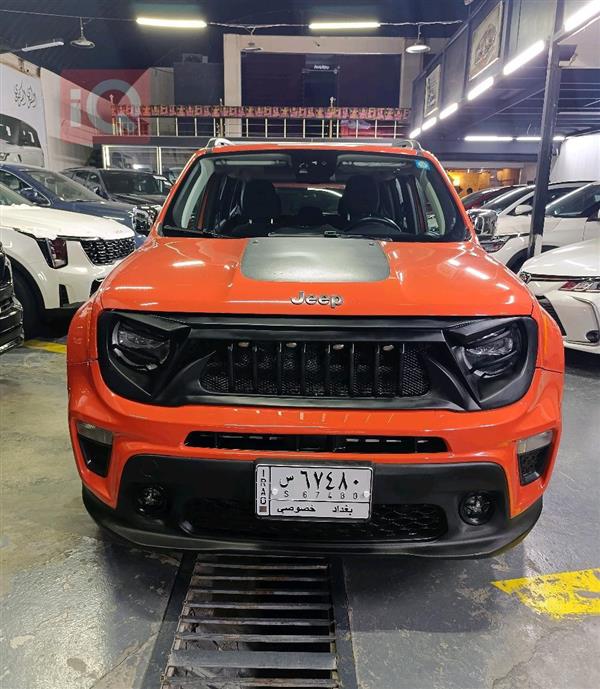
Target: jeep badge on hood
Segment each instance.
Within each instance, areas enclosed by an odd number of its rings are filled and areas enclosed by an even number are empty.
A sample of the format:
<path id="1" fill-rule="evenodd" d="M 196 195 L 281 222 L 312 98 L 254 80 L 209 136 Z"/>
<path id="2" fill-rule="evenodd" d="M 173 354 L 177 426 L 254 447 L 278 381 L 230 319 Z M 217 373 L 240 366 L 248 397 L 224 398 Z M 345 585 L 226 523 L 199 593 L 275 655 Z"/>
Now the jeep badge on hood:
<path id="1" fill-rule="evenodd" d="M 342 304 L 343 304 L 343 297 L 336 295 L 322 295 L 306 294 L 301 290 L 298 296 L 290 298 L 291 303 L 295 305 L 302 305 L 300 304 L 329 306 L 333 309 Z"/>

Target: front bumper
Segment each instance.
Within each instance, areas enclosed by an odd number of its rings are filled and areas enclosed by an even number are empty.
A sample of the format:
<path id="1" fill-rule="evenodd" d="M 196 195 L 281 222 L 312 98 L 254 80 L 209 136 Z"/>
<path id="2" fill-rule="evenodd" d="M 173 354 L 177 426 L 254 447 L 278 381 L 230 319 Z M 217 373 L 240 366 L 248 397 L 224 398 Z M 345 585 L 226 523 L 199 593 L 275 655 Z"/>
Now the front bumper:
<path id="1" fill-rule="evenodd" d="M 592 353 L 600 354 L 600 339 L 598 339 L 600 332 L 600 293 L 586 292 L 563 291 L 559 289 L 563 283 L 537 281 L 533 281 L 527 285 L 535 296 L 539 298 L 541 304 L 557 322 L 561 330 L 565 347 Z"/>
<path id="2" fill-rule="evenodd" d="M 160 407 L 127 400 L 109 391 L 102 380 L 97 361 L 72 362 L 68 365 L 70 430 L 77 467 L 84 485 L 87 506 L 99 522 L 123 537 L 144 546 L 178 548 L 306 548 L 326 551 L 419 553 L 423 555 L 470 556 L 489 554 L 509 545 L 533 527 L 541 508 L 541 497 L 550 479 L 560 438 L 561 419 L 562 373 L 537 368 L 526 396 L 512 405 L 488 411 L 319 409 L 204 405 Z M 275 543 L 256 534 L 245 534 L 241 540 L 230 533 L 209 534 L 196 529 L 182 529 L 182 514 L 188 499 L 201 498 L 208 476 L 217 475 L 209 494 L 216 499 L 231 499 L 225 487 L 234 475 L 237 507 L 251 520 L 254 508 L 245 506 L 249 490 L 254 491 L 253 465 L 257 459 L 268 461 L 371 463 L 378 477 L 374 504 L 434 504 L 442 507 L 449 527 L 433 541 L 365 543 L 334 540 L 320 545 L 295 536 L 287 542 Z M 185 446 L 186 438 L 191 431 L 242 433 L 294 433 L 318 435 L 432 436 L 445 440 L 447 452 L 367 455 L 347 452 L 333 455 L 326 452 L 299 453 L 268 451 L 212 449 Z M 136 515 L 127 486 L 140 481 L 132 473 L 140 457 L 150 458 L 143 473 L 143 482 L 174 482 L 172 502 L 174 511 L 164 517 L 163 523 Z M 526 486 L 520 483 L 516 452 L 517 440 L 548 430 L 554 431 L 554 442 L 547 468 L 541 477 Z M 76 427 L 77 420 L 111 431 L 114 437 L 108 470 L 105 477 L 91 471 L 81 454 Z M 488 526 L 469 527 L 459 519 L 457 504 L 462 496 L 468 491 L 489 490 L 495 494 L 498 510 Z M 77 342 L 78 331 L 71 334 L 71 342 Z M 394 489 L 390 497 L 386 476 Z"/>
<path id="3" fill-rule="evenodd" d="M 373 514 L 370 523 L 293 522 L 258 519 L 254 514 L 254 462 L 199 460 L 139 455 L 130 459 L 123 474 L 117 509 L 111 509 L 84 487 L 83 496 L 86 507 L 96 521 L 117 536 L 144 547 L 189 550 L 215 550 L 328 553 L 408 554 L 443 557 L 476 557 L 494 554 L 521 540 L 533 527 L 541 512 L 542 498 L 512 520 L 508 515 L 508 497 L 505 473 L 499 466 L 489 463 L 423 465 L 374 465 Z M 479 526 L 468 525 L 458 516 L 461 496 L 476 490 L 484 491 L 494 499 L 495 510 L 490 522 Z M 141 514 L 136 510 L 136 498 L 140 487 L 157 484 L 166 487 L 168 498 L 164 511 L 154 517 Z M 432 530 L 433 506 L 444 516 Z"/>
<path id="4" fill-rule="evenodd" d="M 21 305 L 12 295 L 12 284 L 0 287 L 0 354 L 12 348 L 20 345 L 23 341 L 23 310 Z M 10 290 L 10 296 L 4 300 L 3 295 L 4 290 Z"/>

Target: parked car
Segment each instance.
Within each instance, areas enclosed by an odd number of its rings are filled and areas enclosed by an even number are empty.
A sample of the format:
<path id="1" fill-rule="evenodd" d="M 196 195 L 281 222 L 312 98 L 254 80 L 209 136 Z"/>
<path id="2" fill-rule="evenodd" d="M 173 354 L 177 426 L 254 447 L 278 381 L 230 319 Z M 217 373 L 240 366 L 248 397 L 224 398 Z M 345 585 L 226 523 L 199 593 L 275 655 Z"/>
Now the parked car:
<path id="1" fill-rule="evenodd" d="M 116 268 L 71 322 L 68 344 L 69 427 L 87 509 L 102 526 L 135 543 L 152 547 L 323 552 L 409 553 L 434 556 L 481 556 L 517 543 L 537 522 L 560 438 L 564 351 L 559 329 L 519 279 L 480 248 L 467 215 L 435 157 L 421 150 L 370 146 L 267 144 L 255 150 L 228 144 L 200 151 L 180 178 L 152 230 L 151 241 Z M 291 213 L 293 189 L 313 202 Z M 340 195 L 333 206 L 328 188 Z"/>
<path id="2" fill-rule="evenodd" d="M 491 187 L 473 192 L 461 198 L 464 208 L 468 210 L 479 208 L 492 200 L 514 189 L 522 189 L 526 185 L 507 185 L 509 186 L 495 187 Z"/>
<path id="3" fill-rule="evenodd" d="M 135 249 L 134 232 L 113 220 L 36 206 L 0 183 L 0 241 L 12 263 L 15 292 L 23 307 L 25 332 L 28 337 L 34 335 L 42 322 L 58 311 L 71 312 L 92 294 L 116 264 Z"/>
<path id="4" fill-rule="evenodd" d="M 529 241 L 531 205 L 535 187 L 530 187 L 528 193 L 513 191 L 492 201 L 481 208 L 469 213 L 475 219 L 479 213 L 492 210 L 499 213 L 494 234 L 479 234 L 480 244 L 497 260 L 506 265 L 514 272 L 518 272 L 526 259 Z M 554 232 L 557 223 L 547 220 L 544 233 L 544 245 L 546 250 L 558 246 L 579 241 L 583 238 L 583 226 L 577 229 L 573 223 L 566 232 L 566 226 L 559 232 Z M 584 183 L 578 182 L 551 184 L 549 188 L 549 198 L 555 200 L 547 206 L 547 214 L 553 213 L 550 209 L 553 204 L 584 187 Z"/>
<path id="5" fill-rule="evenodd" d="M 595 238 L 549 251 L 527 261 L 523 266 L 520 276 L 537 298 L 539 302 L 556 321 L 562 333 L 564 343 L 566 347 L 600 355 L 600 232 Z"/>
<path id="6" fill-rule="evenodd" d="M 107 201 L 99 199 L 94 193 L 62 174 L 33 166 L 14 164 L 0 164 L 0 182 L 36 205 L 59 210 L 70 211 L 114 220 L 134 230 L 136 234 L 136 245 L 141 245 L 145 240 L 153 220 L 153 215 L 143 208 L 129 203 Z"/>
<path id="7" fill-rule="evenodd" d="M 32 126 L 17 118 L 4 114 L 0 114 L 0 162 L 11 162 L 38 165 L 44 165 L 44 156 L 37 131 Z"/>
<path id="8" fill-rule="evenodd" d="M 87 167 L 83 168 L 64 169 L 64 174 L 92 189 L 102 198 L 114 201 L 123 201 L 140 205 L 154 210 L 154 215 L 158 213 L 171 188 L 171 184 L 165 177 L 144 171 L 124 169 L 103 169 Z"/>
<path id="9" fill-rule="evenodd" d="M 23 310 L 21 305 L 15 296 L 13 283 L 11 263 L 9 259 L 6 255 L 0 241 L 0 354 L 5 352 L 14 347 L 18 346 L 22 343 L 24 338 L 23 325 Z"/>

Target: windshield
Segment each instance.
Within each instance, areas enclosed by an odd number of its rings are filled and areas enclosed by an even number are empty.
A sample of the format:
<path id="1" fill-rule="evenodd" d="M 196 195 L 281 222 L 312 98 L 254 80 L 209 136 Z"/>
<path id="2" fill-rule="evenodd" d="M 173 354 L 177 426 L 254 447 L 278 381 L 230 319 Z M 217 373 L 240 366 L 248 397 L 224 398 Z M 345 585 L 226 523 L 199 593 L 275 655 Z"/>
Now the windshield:
<path id="1" fill-rule="evenodd" d="M 119 194 L 165 195 L 167 192 L 163 189 L 163 185 L 159 179 L 150 173 L 145 173 L 133 171 L 109 170 L 103 170 L 102 175 L 107 189 L 110 193 Z"/>
<path id="2" fill-rule="evenodd" d="M 28 175 L 39 183 L 48 191 L 52 193 L 63 201 L 69 202 L 80 201 L 99 201 L 98 196 L 83 186 L 61 174 L 45 170 L 34 170 L 28 169 L 26 171 Z"/>
<path id="3" fill-rule="evenodd" d="M 514 189 L 491 200 L 483 204 L 482 208 L 493 210 L 500 212 L 504 210 L 516 202 L 527 197 L 530 193 L 534 191 L 535 187 L 531 186 L 527 187 Z"/>
<path id="4" fill-rule="evenodd" d="M 546 208 L 546 215 L 565 218 L 588 217 L 600 207 L 600 184 L 591 184 L 575 190 L 561 197 L 549 204 Z"/>
<path id="5" fill-rule="evenodd" d="M 462 216 L 447 185 L 431 162 L 411 155 L 368 153 L 349 150 L 283 150 L 279 151 L 234 153 L 216 152 L 200 158 L 187 174 L 167 211 L 163 231 L 165 235 L 181 234 L 192 235 L 204 234 L 228 238 L 290 235 L 340 237 L 369 237 L 393 241 L 460 241 L 469 237 Z"/>
<path id="6" fill-rule="evenodd" d="M 4 185 L 0 183 L 0 206 L 21 205 L 34 205 L 19 194 L 10 189 Z"/>

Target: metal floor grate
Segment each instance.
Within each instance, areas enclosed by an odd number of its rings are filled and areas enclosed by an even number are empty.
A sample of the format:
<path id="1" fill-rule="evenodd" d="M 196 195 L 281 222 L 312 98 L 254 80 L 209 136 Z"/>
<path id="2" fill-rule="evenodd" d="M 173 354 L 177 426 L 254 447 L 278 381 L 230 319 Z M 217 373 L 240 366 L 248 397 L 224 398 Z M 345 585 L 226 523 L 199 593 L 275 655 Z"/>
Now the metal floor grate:
<path id="1" fill-rule="evenodd" d="M 340 689 L 331 583 L 330 562 L 321 558 L 254 555 L 198 555 L 179 619 L 173 644 L 160 689 Z"/>

